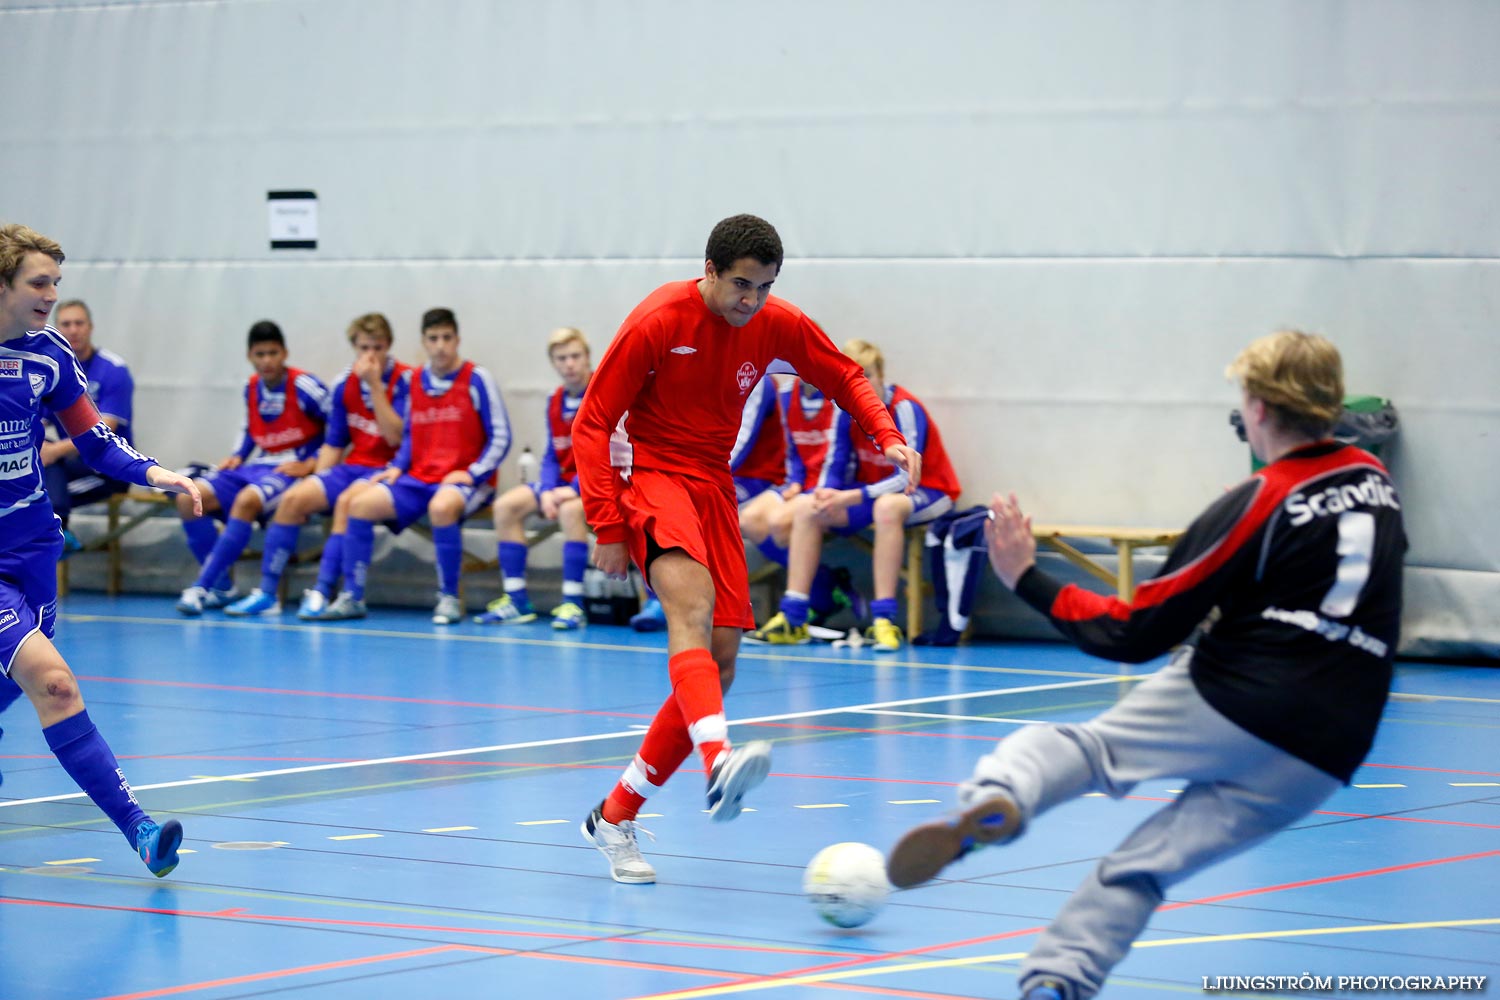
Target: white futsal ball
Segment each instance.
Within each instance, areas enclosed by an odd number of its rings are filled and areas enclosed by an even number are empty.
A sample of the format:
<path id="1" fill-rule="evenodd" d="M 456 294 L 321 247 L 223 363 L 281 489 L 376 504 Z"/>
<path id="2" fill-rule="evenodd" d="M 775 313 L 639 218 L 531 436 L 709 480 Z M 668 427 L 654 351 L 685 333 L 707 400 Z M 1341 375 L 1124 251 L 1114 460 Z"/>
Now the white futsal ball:
<path id="1" fill-rule="evenodd" d="M 842 928 L 851 928 L 863 925 L 876 915 L 883 906 L 891 889 L 886 873 L 885 858 L 878 849 L 864 843 L 844 842 L 826 847 L 815 856 L 804 871 L 803 890 L 824 921 Z"/>

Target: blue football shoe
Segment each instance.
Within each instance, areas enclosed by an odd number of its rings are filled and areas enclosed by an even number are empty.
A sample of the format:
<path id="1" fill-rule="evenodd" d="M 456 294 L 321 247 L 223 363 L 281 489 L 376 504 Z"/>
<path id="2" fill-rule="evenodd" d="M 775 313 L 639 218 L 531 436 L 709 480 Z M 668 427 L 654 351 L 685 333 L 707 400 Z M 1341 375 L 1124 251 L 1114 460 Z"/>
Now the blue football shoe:
<path id="1" fill-rule="evenodd" d="M 175 869 L 179 862 L 178 850 L 183 838 L 183 828 L 178 820 L 170 820 L 160 825 L 148 820 L 138 828 L 136 839 L 137 852 L 150 871 L 158 878 L 164 877 Z"/>

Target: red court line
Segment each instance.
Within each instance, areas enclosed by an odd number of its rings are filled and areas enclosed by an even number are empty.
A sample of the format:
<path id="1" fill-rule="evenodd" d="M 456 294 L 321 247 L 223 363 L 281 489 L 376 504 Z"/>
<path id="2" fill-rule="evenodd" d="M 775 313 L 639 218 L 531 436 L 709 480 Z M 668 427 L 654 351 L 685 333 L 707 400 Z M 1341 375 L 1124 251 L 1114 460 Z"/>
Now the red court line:
<path id="1" fill-rule="evenodd" d="M 241 693 L 284 695 L 312 698 L 324 698 L 453 707 L 467 707 L 549 713 L 647 719 L 653 718 L 655 713 L 648 714 L 552 707 L 487 703 L 340 692 L 313 691 L 142 679 L 93 676 L 80 676 L 79 679 L 94 684 L 106 683 L 208 690 Z"/>
<path id="2" fill-rule="evenodd" d="M 670 965 L 575 955 L 559 952 L 516 952 L 515 958 L 533 958 L 579 964 L 626 968 L 734 980 L 740 973 L 698 967 Z M 953 994 L 937 994 L 871 986 L 865 984 L 826 983 L 813 986 L 844 991 L 913 998 L 920 1000 L 968 1000 Z M 455 950 L 486 952 L 491 949 L 470 945 L 454 945 Z"/>
<path id="3" fill-rule="evenodd" d="M 1495 830 L 1500 830 L 1500 825 L 1485 824 L 1417 817 L 1412 817 L 1377 814 L 1365 814 L 1324 810 L 1317 810 L 1307 815 L 1367 819 L 1365 820 L 1415 823 Z M 1130 801 L 1165 802 L 1175 801 L 1171 798 L 1129 795 L 1121 798 Z M 1436 808 L 1447 808 L 1449 805 L 1441 805 Z"/>
<path id="4" fill-rule="evenodd" d="M 446 944 L 432 947 L 263 972 L 112 996 L 104 1000 L 142 1000 L 297 976 L 339 969 L 366 966 L 378 963 L 455 952 L 479 953 L 506 957 L 530 958 L 576 964 L 648 971 L 731 980 L 740 974 L 728 971 L 552 952 L 538 952 L 461 944 Z M 950 994 L 935 994 L 854 984 L 827 984 L 829 988 L 843 991 L 912 998 L 916 1000 L 963 1000 Z"/>
<path id="5" fill-rule="evenodd" d="M 1285 890 L 1335 883 L 1354 879 L 1414 870 L 1464 861 L 1500 856 L 1500 849 L 1472 854 L 1409 863 L 1364 871 L 1330 876 L 1273 886 L 1239 891 L 1166 905 L 1159 907 L 1159 911 L 1174 910 L 1194 906 L 1210 904 Z"/>
<path id="6" fill-rule="evenodd" d="M 261 922 L 286 925 L 303 924 L 369 929 L 417 931 L 427 933 L 468 934 L 490 936 L 535 938 L 591 943 L 612 942 L 624 944 L 695 950 L 710 950 L 775 955 L 839 956 L 847 952 L 805 948 L 759 946 L 733 943 L 695 942 L 651 938 L 638 935 L 603 934 L 589 935 L 406 923 L 289 916 L 252 913 L 242 907 L 215 911 L 193 911 L 178 909 L 86 904 L 17 898 L 0 898 L 0 904 L 89 911 L 152 914 L 178 917 Z"/>
<path id="7" fill-rule="evenodd" d="M 805 724 L 762 722 L 739 723 L 747 728 L 778 728 L 787 729 L 867 734 L 991 742 L 998 742 L 999 736 L 994 735 L 973 735 L 927 732 L 881 728 L 824 726 Z M 943 722 L 954 720 L 934 718 L 934 721 Z"/>
<path id="8" fill-rule="evenodd" d="M 380 962 L 438 954 L 453 950 L 457 946 L 445 945 L 433 947 L 319 964 L 246 975 L 109 997 L 104 1000 L 145 1000 L 207 989 L 258 982 L 290 976 L 368 965 Z"/>
<path id="9" fill-rule="evenodd" d="M 1483 771 L 1442 768 L 1410 765 L 1370 763 L 1366 762 L 1360 766 L 1370 768 L 1394 769 L 1477 776 L 1494 777 L 1500 777 L 1500 773 Z"/>
<path id="10" fill-rule="evenodd" d="M 1355 818 L 1394 822 L 1418 823 L 1433 825 L 1440 825 L 1493 830 L 1500 830 L 1500 825 L 1473 823 L 1432 819 L 1427 818 L 1383 815 L 1375 815 L 1319 810 L 1312 815 Z"/>
<path id="11" fill-rule="evenodd" d="M 951 951 L 1039 933 L 1046 929 L 1046 924 L 1004 933 L 932 945 L 762 976 L 747 977 L 726 985 L 740 985 L 766 983 L 898 960 L 936 952 Z M 1181 909 L 1199 905 L 1209 905 L 1227 900 L 1268 894 L 1302 887 L 1343 881 L 1500 855 L 1500 851 L 1489 851 L 1329 876 L 1323 878 L 1261 887 L 1163 905 L 1157 912 Z M 646 995 L 636 1000 L 671 997 L 675 991 Z"/>

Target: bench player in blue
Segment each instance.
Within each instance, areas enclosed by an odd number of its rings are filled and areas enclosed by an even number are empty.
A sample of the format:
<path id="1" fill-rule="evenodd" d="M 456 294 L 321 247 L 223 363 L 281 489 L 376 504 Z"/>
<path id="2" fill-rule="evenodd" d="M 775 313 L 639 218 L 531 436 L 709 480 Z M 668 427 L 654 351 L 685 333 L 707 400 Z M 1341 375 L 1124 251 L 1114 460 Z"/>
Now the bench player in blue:
<path id="1" fill-rule="evenodd" d="M 72 670 L 52 642 L 56 621 L 56 570 L 63 547 L 61 529 L 44 489 L 40 451 L 44 436 L 42 409 L 50 410 L 83 459 L 102 474 L 117 480 L 181 493 L 196 507 L 201 501 L 195 484 L 134 451 L 105 424 L 87 393 L 88 380 L 66 340 L 46 322 L 57 299 L 64 253 L 58 243 L 21 224 L 0 225 L 0 676 L 0 711 L 25 694 L 38 716 L 48 745 L 72 780 L 111 819 L 153 873 L 161 878 L 176 867 L 183 830 L 176 819 L 159 825 L 143 811 L 114 754 L 89 717 Z"/>
<path id="2" fill-rule="evenodd" d="M 464 617 L 457 590 L 463 555 L 461 531 L 463 521 L 491 501 L 497 471 L 509 448 L 511 435 L 505 408 L 493 377 L 484 369 L 461 357 L 458 321 L 449 308 L 428 309 L 422 319 L 422 344 L 428 360 L 411 384 L 407 422 L 401 447 L 391 466 L 366 481 L 370 484 L 350 501 L 348 528 L 344 545 L 344 589 L 316 620 L 325 621 L 361 618 L 367 614 L 364 598 L 367 570 L 372 557 L 374 524 L 383 522 L 393 531 L 403 530 L 426 515 L 430 520 L 440 586 L 432 620 L 436 624 L 458 624 Z"/>
<path id="3" fill-rule="evenodd" d="M 520 484 L 501 495 L 493 502 L 493 520 L 498 541 L 497 552 L 503 593 L 473 620 L 481 624 L 522 624 L 537 620 L 526 586 L 527 546 L 523 520 L 533 512 L 558 523 L 564 536 L 562 602 L 551 611 L 551 625 L 556 630 L 574 630 L 584 625 L 584 577 L 588 564 L 588 528 L 580 499 L 572 443 L 572 424 L 592 373 L 591 351 L 586 336 L 577 328 L 565 327 L 553 331 L 548 340 L 548 357 L 562 382 L 548 398 L 545 409 L 548 443 L 536 482 Z"/>
<path id="4" fill-rule="evenodd" d="M 349 494 L 389 464 L 401 441 L 413 368 L 390 357 L 393 335 L 388 319 L 378 312 L 357 316 L 345 334 L 357 357 L 333 382 L 324 444 L 318 453 L 316 473 L 297 482 L 282 498 L 266 531 L 261 585 L 244 598 L 224 608 L 227 615 L 235 617 L 279 615 L 282 610 L 278 594 L 283 573 L 297 546 L 300 529 L 312 514 L 333 511 L 332 529 L 324 544 L 317 584 L 304 593 L 297 616 L 314 620 L 325 609 L 342 570 L 342 544 L 346 527 Z"/>
<path id="5" fill-rule="evenodd" d="M 273 322 L 264 319 L 252 325 L 247 337 L 247 356 L 255 370 L 244 386 L 246 416 L 234 451 L 198 483 L 203 496 L 203 512 L 196 515 L 182 497 L 177 505 L 191 551 L 203 566 L 197 580 L 182 592 L 176 606 L 180 613 L 196 617 L 206 610 L 223 608 L 238 599 L 229 573 L 248 543 L 256 520 L 273 512 L 292 484 L 313 472 L 324 437 L 328 403 L 328 390 L 315 375 L 286 365 L 287 351 L 282 330 Z M 227 516 L 222 534 L 205 514 Z"/>

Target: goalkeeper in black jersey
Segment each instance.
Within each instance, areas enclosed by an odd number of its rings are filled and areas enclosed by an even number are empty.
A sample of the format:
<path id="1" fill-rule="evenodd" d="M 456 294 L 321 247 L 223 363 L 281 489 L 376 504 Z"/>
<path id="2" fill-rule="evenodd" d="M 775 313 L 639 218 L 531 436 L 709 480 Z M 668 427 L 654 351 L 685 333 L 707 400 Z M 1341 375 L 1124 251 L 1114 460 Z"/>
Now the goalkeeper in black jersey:
<path id="1" fill-rule="evenodd" d="M 916 885 L 977 846 L 1005 842 L 1047 809 L 1090 791 L 1123 797 L 1140 781 L 1171 777 L 1188 782 L 1179 796 L 1144 822 L 1101 862 L 1064 906 L 1021 967 L 1020 986 L 1026 1000 L 1086 1000 L 1098 993 L 1110 969 L 1126 954 L 1170 886 L 1298 821 L 1346 783 L 1369 751 L 1388 693 L 1399 630 L 1404 534 L 1400 502 L 1385 468 L 1374 456 L 1328 437 L 1343 405 L 1342 363 L 1336 348 L 1322 337 L 1284 330 L 1252 342 L 1227 369 L 1242 391 L 1243 426 L 1250 448 L 1266 466 L 1214 502 L 1188 528 L 1157 577 L 1140 587 L 1130 604 L 1061 583 L 1037 567 L 1030 522 L 1012 497 L 995 496 L 987 534 L 991 564 L 1000 579 L 1086 652 L 1115 661 L 1144 662 L 1191 638 L 1168 663 L 1109 710 L 1085 724 L 1027 726 L 999 743 L 960 788 L 960 813 L 911 830 L 890 853 L 889 875 L 896 886 Z"/>

